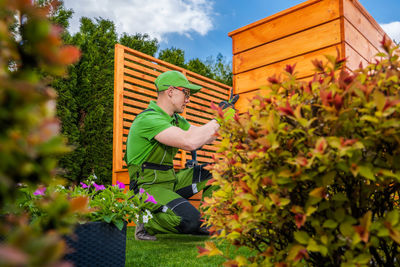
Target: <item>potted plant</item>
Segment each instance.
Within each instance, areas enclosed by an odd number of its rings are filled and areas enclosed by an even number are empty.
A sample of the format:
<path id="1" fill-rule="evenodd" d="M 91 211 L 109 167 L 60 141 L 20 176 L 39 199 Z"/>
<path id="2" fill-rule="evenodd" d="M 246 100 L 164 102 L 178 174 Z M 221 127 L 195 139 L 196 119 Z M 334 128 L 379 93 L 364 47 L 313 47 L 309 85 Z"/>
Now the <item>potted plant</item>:
<path id="1" fill-rule="evenodd" d="M 115 185 L 111 185 L 105 186 L 96 184 L 96 176 L 92 175 L 86 181 L 82 182 L 78 185 L 66 188 L 60 185 L 52 186 L 48 188 L 40 187 L 34 191 L 23 187 L 24 197 L 20 198 L 20 205 L 24 207 L 32 214 L 33 220 L 44 220 L 48 214 L 42 214 L 39 202 L 46 194 L 51 194 L 55 192 L 63 194 L 70 202 L 80 223 L 77 225 L 73 234 L 65 236 L 65 240 L 68 246 L 68 250 L 65 256 L 65 260 L 73 262 L 75 266 L 125 266 L 126 230 L 127 223 L 134 221 L 142 223 L 146 223 L 153 217 L 149 210 L 156 202 L 152 196 L 142 191 L 136 195 L 130 190 L 125 190 L 125 185 L 119 182 Z"/>

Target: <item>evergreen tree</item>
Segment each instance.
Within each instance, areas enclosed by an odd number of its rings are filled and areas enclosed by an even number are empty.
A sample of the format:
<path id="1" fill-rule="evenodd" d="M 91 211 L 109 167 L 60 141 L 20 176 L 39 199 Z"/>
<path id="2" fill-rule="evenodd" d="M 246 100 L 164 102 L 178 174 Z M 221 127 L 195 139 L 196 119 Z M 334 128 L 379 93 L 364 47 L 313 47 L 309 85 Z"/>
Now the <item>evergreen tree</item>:
<path id="1" fill-rule="evenodd" d="M 208 65 L 207 65 L 199 59 L 197 58 L 195 59 L 189 60 L 189 61 L 186 65 L 186 69 L 187 69 L 194 72 L 206 77 L 213 79 L 214 77 L 214 73 L 213 75 L 212 68 Z"/>
<path id="2" fill-rule="evenodd" d="M 48 15 L 51 22 L 62 27 L 62 28 L 67 29 L 69 25 L 69 19 L 72 17 L 73 11 L 72 9 L 66 9 L 64 5 L 64 1 L 62 0 L 58 0 L 56 3 L 52 0 L 34 0 L 38 6 L 49 6 L 49 13 Z"/>
<path id="3" fill-rule="evenodd" d="M 158 49 L 158 43 L 157 39 L 151 39 L 149 35 L 147 34 L 136 33 L 136 34 L 131 36 L 126 33 L 123 33 L 119 40 L 120 44 L 133 49 L 149 55 L 154 57 Z"/>
<path id="4" fill-rule="evenodd" d="M 231 62 L 226 62 L 226 59 L 220 52 L 217 56 L 216 60 L 215 60 L 211 57 L 210 56 L 207 60 L 207 64 L 211 69 L 214 76 L 213 79 L 217 81 L 227 85 L 232 86 L 233 82 L 232 81 L 232 67 Z"/>
<path id="5" fill-rule="evenodd" d="M 117 36 L 114 24 L 112 21 L 101 19 L 92 20 L 87 18 L 81 18 L 81 24 L 80 31 L 72 37 L 71 43 L 81 48 L 82 53 L 82 57 L 80 61 L 70 72 L 69 88 L 76 105 L 71 104 L 71 108 L 77 108 L 71 111 L 75 113 L 75 117 L 71 117 L 73 132 L 79 131 L 79 138 L 75 138 L 75 134 L 69 142 L 79 141 L 75 151 L 70 155 L 70 160 L 66 160 L 62 162 L 69 165 L 64 166 L 70 173 L 70 178 L 81 180 L 94 173 L 100 178 L 102 182 L 111 182 L 112 158 L 113 104 L 114 55 L 114 47 L 117 42 Z"/>
<path id="6" fill-rule="evenodd" d="M 68 78 L 60 79 L 54 82 L 54 86 L 57 90 L 59 95 L 57 114 L 62 122 L 62 133 L 69 139 L 69 144 L 76 149 L 62 158 L 60 164 L 64 171 L 64 176 L 69 179 L 78 181 L 93 173 L 97 175 L 102 183 L 110 183 L 112 172 L 113 105 L 114 83 L 114 47 L 117 42 L 134 49 L 153 56 L 159 47 L 156 39 L 150 39 L 148 35 L 137 34 L 132 36 L 123 34 L 119 40 L 113 22 L 102 18 L 94 20 L 82 17 L 80 31 L 69 38 L 69 43 L 79 47 L 82 52 L 81 60 L 69 69 Z"/>
<path id="7" fill-rule="evenodd" d="M 172 64 L 180 67 L 185 68 L 185 58 L 184 51 L 181 49 L 179 49 L 174 47 L 170 47 L 172 48 L 167 48 L 165 49 L 160 51 L 158 58 L 161 60 L 168 62 Z"/>
<path id="8" fill-rule="evenodd" d="M 83 160 L 83 155 L 84 147 L 81 146 L 80 139 L 79 119 L 78 116 L 79 115 L 78 104 L 75 98 L 74 89 L 78 87 L 77 80 L 77 74 L 72 67 L 70 68 L 68 78 L 61 78 L 54 81 L 53 86 L 57 91 L 58 95 L 57 104 L 57 116 L 61 122 L 61 133 L 68 139 L 68 145 L 72 147 L 72 151 L 61 158 L 58 165 L 62 168 L 61 173 L 64 177 L 70 180 L 75 180 L 81 173 L 81 168 Z"/>

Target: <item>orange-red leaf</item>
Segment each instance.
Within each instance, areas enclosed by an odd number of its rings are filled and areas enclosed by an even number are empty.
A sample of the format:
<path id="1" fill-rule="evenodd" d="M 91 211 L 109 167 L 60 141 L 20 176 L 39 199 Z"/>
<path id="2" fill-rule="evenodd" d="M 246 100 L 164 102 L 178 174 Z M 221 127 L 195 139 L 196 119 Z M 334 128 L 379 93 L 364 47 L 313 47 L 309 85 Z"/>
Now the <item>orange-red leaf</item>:
<path id="1" fill-rule="evenodd" d="M 301 214 L 299 213 L 295 215 L 295 223 L 298 229 L 302 227 L 306 221 L 306 216 L 305 214 Z"/>
<path id="2" fill-rule="evenodd" d="M 74 63 L 78 61 L 79 59 L 81 54 L 80 51 L 77 47 L 69 45 L 68 45 L 61 48 L 58 55 L 59 63 L 66 65 Z"/>

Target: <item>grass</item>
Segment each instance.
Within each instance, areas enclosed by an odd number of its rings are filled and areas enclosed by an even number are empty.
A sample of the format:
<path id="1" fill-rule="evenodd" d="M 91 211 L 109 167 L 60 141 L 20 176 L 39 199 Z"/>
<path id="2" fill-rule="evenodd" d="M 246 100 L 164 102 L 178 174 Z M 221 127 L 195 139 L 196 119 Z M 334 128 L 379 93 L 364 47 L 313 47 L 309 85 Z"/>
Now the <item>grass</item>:
<path id="1" fill-rule="evenodd" d="M 210 257 L 206 256 L 198 258 L 198 251 L 197 246 L 201 246 L 204 247 L 204 242 L 211 239 L 206 236 L 183 235 L 173 234 L 163 234 L 157 235 L 157 241 L 136 241 L 134 237 L 135 227 L 128 227 L 127 232 L 126 255 L 126 266 L 129 267 L 141 266 L 152 267 L 180 267 L 184 266 L 195 267 L 205 267 L 220 266 L 226 260 L 221 256 L 214 256 Z M 250 255 L 250 251 L 248 249 L 244 248 L 237 249 L 227 243 L 223 243 L 217 246 L 220 250 L 227 253 L 232 256 L 240 254 L 243 255 Z"/>

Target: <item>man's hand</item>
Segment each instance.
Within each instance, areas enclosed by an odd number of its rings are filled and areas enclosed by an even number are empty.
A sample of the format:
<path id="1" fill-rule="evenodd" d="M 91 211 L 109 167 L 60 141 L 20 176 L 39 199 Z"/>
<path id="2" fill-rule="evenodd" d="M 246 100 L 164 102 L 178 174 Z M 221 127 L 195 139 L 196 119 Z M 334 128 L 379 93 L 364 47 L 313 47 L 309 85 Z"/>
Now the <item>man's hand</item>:
<path id="1" fill-rule="evenodd" d="M 227 101 L 221 101 L 218 106 L 222 109 L 225 109 L 230 107 L 234 108 L 235 103 L 236 103 L 239 98 L 239 95 L 233 95 L 233 89 L 231 89 L 230 96 L 229 100 Z"/>
<path id="2" fill-rule="evenodd" d="M 191 150 L 192 159 L 187 161 L 185 165 L 186 168 L 192 168 L 197 165 L 198 165 L 197 156 L 197 150 L 193 150 L 192 152 Z M 201 149 L 201 148 L 202 147 L 198 148 Z"/>

